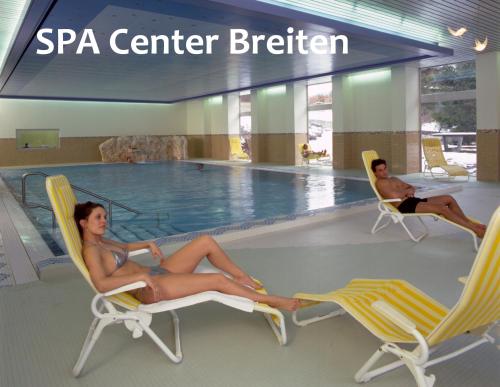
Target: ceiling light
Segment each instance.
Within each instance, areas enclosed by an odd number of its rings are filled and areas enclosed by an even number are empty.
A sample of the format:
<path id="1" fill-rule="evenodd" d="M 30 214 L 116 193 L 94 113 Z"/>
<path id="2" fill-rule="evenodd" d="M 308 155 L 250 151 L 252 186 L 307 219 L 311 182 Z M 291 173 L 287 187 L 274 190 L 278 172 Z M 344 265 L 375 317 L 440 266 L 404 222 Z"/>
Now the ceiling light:
<path id="1" fill-rule="evenodd" d="M 468 30 L 464 27 L 462 27 L 457 30 L 453 30 L 452 28 L 448 27 L 448 30 L 450 34 L 456 37 L 460 37 Z"/>
<path id="2" fill-rule="evenodd" d="M 439 42 L 445 36 L 442 29 L 419 21 L 415 19 L 373 7 L 357 0 L 341 0 L 329 1 L 307 0 L 257 0 L 257 1 L 276 5 L 329 18 L 335 20 L 373 29 L 384 32 L 432 43 Z"/>
<path id="3" fill-rule="evenodd" d="M 488 39 L 486 36 L 484 42 L 481 42 L 477 39 L 475 39 L 475 44 L 473 48 L 475 51 L 479 52 L 483 51 L 486 47 L 488 43 Z"/>

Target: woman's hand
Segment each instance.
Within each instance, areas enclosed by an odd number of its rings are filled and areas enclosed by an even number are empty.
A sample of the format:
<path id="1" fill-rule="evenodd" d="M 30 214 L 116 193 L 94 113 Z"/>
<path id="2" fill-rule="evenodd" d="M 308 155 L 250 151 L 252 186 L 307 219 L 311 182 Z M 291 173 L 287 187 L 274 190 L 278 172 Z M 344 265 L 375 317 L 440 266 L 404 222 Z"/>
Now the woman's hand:
<path id="1" fill-rule="evenodd" d="M 165 258 L 165 257 L 162 252 L 156 244 L 155 242 L 150 242 L 148 247 L 150 250 L 153 257 L 153 258 L 157 258 L 161 259 Z"/>
<path id="2" fill-rule="evenodd" d="M 160 293 L 160 289 L 157 284 L 153 281 L 151 276 L 149 274 L 145 273 L 144 274 L 141 278 L 142 281 L 146 282 L 147 286 L 148 287 L 144 290 L 151 292 L 152 298 L 151 302 L 156 302 L 160 301 L 160 297 L 161 297 Z"/>

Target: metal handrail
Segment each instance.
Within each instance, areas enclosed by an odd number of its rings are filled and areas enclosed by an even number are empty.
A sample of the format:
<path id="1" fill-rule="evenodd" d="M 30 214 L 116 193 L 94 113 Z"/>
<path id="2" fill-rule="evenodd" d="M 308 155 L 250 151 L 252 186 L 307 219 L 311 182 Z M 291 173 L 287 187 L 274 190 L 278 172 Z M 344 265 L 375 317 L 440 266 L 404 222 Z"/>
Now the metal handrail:
<path id="1" fill-rule="evenodd" d="M 73 189 L 84 193 L 106 202 L 107 202 L 108 206 L 108 218 L 111 227 L 112 225 L 112 206 L 114 205 L 121 208 L 138 215 L 143 213 L 125 205 L 108 198 L 86 189 L 81 187 L 70 184 Z M 30 208 L 41 208 L 52 212 L 52 228 L 55 229 L 55 216 L 53 210 L 49 207 L 42 204 L 36 203 L 30 203 L 26 201 L 26 181 L 29 176 L 41 176 L 46 177 L 51 176 L 43 172 L 30 172 L 22 175 L 22 203 L 26 206 Z"/>

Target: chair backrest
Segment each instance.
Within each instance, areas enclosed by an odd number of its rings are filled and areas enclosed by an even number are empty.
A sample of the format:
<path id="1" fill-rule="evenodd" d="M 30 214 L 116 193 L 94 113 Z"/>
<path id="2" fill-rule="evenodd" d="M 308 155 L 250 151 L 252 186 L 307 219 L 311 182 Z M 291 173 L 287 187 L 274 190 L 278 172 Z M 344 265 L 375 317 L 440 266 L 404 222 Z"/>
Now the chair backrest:
<path id="1" fill-rule="evenodd" d="M 370 184 L 377 197 L 380 201 L 384 199 L 377 190 L 376 183 L 377 178 L 371 168 L 371 164 L 373 160 L 378 159 L 380 158 L 378 154 L 375 150 L 368 150 L 362 152 L 362 157 L 363 161 Z"/>
<path id="2" fill-rule="evenodd" d="M 242 157 L 247 157 L 246 153 L 242 150 L 240 138 L 239 136 L 230 136 L 229 139 L 230 148 L 230 152 L 231 154 L 241 158 Z"/>
<path id="3" fill-rule="evenodd" d="M 374 173 L 371 168 L 371 164 L 373 160 L 380 158 L 378 154 L 375 150 L 368 150 L 362 152 L 362 157 L 363 161 L 370 184 L 377 197 L 380 201 L 384 200 L 384 199 L 377 189 L 376 184 L 377 179 Z M 390 203 L 384 203 L 385 207 L 394 212 L 399 213 L 399 210 Z"/>
<path id="4" fill-rule="evenodd" d="M 491 218 L 486 234 L 483 240 L 459 300 L 444 319 L 437 325 L 427 338 L 428 345 L 435 345 L 447 339 L 490 324 L 500 319 L 500 205 Z"/>
<path id="5" fill-rule="evenodd" d="M 422 138 L 422 143 L 423 151 L 427 164 L 430 168 L 444 166 L 448 165 L 445 158 L 442 150 L 442 146 L 440 138 L 434 137 L 428 137 L 426 138 Z"/>
<path id="6" fill-rule="evenodd" d="M 74 218 L 74 211 L 77 200 L 69 182 L 65 176 L 61 175 L 51 176 L 46 178 L 46 190 L 62 235 L 69 254 L 73 262 L 91 287 L 97 292 L 92 282 L 87 268 L 82 255 L 82 242 Z M 141 303 L 126 292 L 109 298 L 112 301 L 127 308 L 133 309 Z"/>

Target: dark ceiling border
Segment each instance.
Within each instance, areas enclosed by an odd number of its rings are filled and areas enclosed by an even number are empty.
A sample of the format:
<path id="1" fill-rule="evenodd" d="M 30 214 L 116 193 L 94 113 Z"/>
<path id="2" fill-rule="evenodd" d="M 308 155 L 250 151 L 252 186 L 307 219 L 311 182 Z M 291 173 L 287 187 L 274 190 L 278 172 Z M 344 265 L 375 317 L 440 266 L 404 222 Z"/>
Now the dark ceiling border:
<path id="1" fill-rule="evenodd" d="M 365 65 L 336 71 L 305 76 L 296 78 L 286 79 L 239 88 L 234 89 L 222 90 L 216 92 L 168 101 L 154 100 L 140 100 L 118 99 L 81 98 L 73 97 L 46 97 L 34 96 L 0 95 L 0 99 L 42 100 L 57 101 L 71 101 L 94 102 L 130 103 L 161 104 L 170 104 L 207 97 L 218 96 L 229 93 L 238 92 L 246 90 L 273 86 L 325 76 L 333 76 L 347 73 L 363 71 L 383 67 L 426 59 L 432 56 L 423 55 L 419 56 L 395 60 L 373 64 Z"/>

